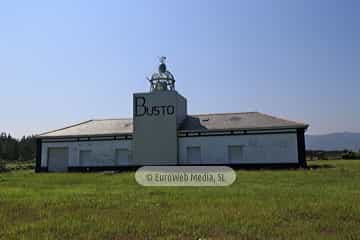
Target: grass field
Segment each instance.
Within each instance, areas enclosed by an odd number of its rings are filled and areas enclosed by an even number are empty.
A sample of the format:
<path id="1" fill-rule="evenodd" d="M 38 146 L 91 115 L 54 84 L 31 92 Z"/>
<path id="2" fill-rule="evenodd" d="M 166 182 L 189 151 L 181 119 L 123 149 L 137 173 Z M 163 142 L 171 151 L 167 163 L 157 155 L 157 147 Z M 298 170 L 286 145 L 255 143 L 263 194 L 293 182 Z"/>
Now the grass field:
<path id="1" fill-rule="evenodd" d="M 360 239 L 360 160 L 341 160 L 339 161 L 318 161 L 310 163 L 312 170 L 237 170 L 237 181 L 231 187 L 213 187 L 201 188 L 191 187 L 163 188 L 143 187 L 136 184 L 132 173 L 109 174 L 97 173 L 36 174 L 29 170 L 19 170 L 0 174 L 0 239 L 143 239 Z"/>

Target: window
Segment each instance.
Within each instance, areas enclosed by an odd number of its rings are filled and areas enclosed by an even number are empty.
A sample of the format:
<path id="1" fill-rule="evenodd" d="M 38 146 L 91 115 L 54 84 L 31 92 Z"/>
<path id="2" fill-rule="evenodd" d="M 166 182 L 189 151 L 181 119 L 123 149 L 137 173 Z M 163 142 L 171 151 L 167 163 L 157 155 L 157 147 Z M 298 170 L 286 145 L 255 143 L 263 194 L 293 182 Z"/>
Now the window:
<path id="1" fill-rule="evenodd" d="M 228 146 L 228 154 L 229 162 L 232 163 L 239 163 L 243 161 L 243 146 L 238 145 L 234 145 L 232 146 Z"/>
<path id="2" fill-rule="evenodd" d="M 201 150 L 200 146 L 190 146 L 188 147 L 187 148 L 187 163 L 190 164 L 201 164 Z"/>
<path id="3" fill-rule="evenodd" d="M 128 149 L 116 149 L 116 165 L 129 165 L 129 153 Z"/>
<path id="4" fill-rule="evenodd" d="M 80 150 L 79 158 L 80 160 L 80 166 L 90 166 L 92 165 L 91 156 L 91 152 L 92 154 L 91 150 Z"/>

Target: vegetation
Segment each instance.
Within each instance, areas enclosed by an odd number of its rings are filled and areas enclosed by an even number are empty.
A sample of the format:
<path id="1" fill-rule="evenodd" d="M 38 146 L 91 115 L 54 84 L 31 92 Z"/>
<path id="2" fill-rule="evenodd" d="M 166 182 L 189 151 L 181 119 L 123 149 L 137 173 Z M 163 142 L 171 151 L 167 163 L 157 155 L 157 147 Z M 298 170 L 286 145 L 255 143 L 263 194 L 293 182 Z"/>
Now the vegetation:
<path id="1" fill-rule="evenodd" d="M 360 159 L 360 149 L 359 152 L 355 152 L 350 150 L 345 149 L 341 151 L 335 150 L 331 151 L 317 150 L 307 150 L 306 152 L 306 156 L 307 160 L 325 160 L 344 159 Z"/>
<path id="2" fill-rule="evenodd" d="M 0 135 L 0 160 L 13 161 L 20 161 L 31 160 L 35 159 L 36 147 L 36 141 L 34 137 L 33 136 L 23 137 L 20 140 L 13 138 L 10 134 L 2 133 Z"/>
<path id="3" fill-rule="evenodd" d="M 0 172 L 2 172 L 6 170 L 6 165 L 5 161 L 4 161 L 0 159 Z"/>
<path id="4" fill-rule="evenodd" d="M 5 164 L 5 171 L 25 170 L 31 169 L 35 169 L 35 160 L 28 160 L 26 161 L 12 161 L 4 162 Z"/>
<path id="5" fill-rule="evenodd" d="M 360 159 L 360 152 L 347 151 L 347 152 L 342 155 L 342 158 L 345 159 Z"/>
<path id="6" fill-rule="evenodd" d="M 357 239 L 360 235 L 360 161 L 338 160 L 340 161 L 311 161 L 309 170 L 237 170 L 237 181 L 231 187 L 209 187 L 205 188 L 189 187 L 176 187 L 159 188 L 139 186 L 135 181 L 133 172 L 115 174 L 93 173 L 46 173 L 36 174 L 31 170 L 11 171 L 0 174 L 0 239 L 148 239 Z"/>

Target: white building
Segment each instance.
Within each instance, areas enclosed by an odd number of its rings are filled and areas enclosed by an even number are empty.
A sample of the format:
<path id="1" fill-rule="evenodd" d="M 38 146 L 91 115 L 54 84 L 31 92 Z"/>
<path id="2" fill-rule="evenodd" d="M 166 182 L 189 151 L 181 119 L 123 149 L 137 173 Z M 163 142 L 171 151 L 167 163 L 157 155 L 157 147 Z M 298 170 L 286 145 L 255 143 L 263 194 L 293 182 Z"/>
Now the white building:
<path id="1" fill-rule="evenodd" d="M 238 165 L 244 167 L 261 167 L 265 166 L 278 167 L 306 167 L 304 133 L 309 125 L 275 117 L 257 112 L 231 113 L 187 115 L 187 100 L 175 90 L 175 80 L 172 74 L 168 72 L 162 58 L 158 73 L 154 73 L 150 80 L 151 92 L 134 94 L 133 101 L 133 118 L 91 120 L 57 130 L 44 133 L 37 136 L 37 152 L 36 171 L 50 171 L 54 172 L 75 171 L 109 170 L 150 165 Z"/>

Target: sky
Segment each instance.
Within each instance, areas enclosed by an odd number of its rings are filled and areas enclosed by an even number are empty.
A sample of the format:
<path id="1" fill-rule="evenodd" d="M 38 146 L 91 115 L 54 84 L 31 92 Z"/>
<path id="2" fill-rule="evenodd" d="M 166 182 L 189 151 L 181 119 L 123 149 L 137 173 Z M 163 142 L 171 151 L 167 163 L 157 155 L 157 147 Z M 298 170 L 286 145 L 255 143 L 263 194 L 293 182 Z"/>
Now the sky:
<path id="1" fill-rule="evenodd" d="M 176 77 L 176 90 L 188 99 L 188 114 L 257 111 L 310 124 L 307 134 L 323 134 L 333 132 L 360 132 L 360 1 L 307 0 L 239 1 L 221 0 L 195 1 L 185 0 L 171 1 L 139 0 L 119 1 L 115 0 L 93 1 L 64 0 L 60 1 L 13 1 L 0 1 L 0 132 L 8 132 L 17 137 L 35 134 L 91 119 L 132 117 L 132 93 L 149 91 L 149 85 L 146 78 L 157 70 L 159 56 L 166 56 L 168 68 Z"/>

